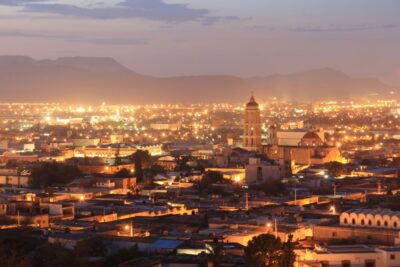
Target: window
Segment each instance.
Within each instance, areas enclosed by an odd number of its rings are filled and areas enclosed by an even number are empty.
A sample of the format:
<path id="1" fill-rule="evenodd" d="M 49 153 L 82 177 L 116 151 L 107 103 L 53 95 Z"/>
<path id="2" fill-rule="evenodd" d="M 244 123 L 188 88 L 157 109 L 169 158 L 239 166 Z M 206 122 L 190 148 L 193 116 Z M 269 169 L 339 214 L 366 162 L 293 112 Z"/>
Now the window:
<path id="1" fill-rule="evenodd" d="M 336 237 L 336 232 L 332 232 L 332 237 Z"/>
<path id="2" fill-rule="evenodd" d="M 321 267 L 329 267 L 329 262 L 327 261 L 322 261 L 321 263 Z"/>
<path id="3" fill-rule="evenodd" d="M 390 257 L 391 260 L 395 260 L 396 259 L 396 255 L 395 254 L 391 254 Z"/>
<path id="4" fill-rule="evenodd" d="M 397 222 L 394 222 L 393 225 L 394 228 L 397 228 L 398 224 L 397 226 Z"/>
<path id="5" fill-rule="evenodd" d="M 377 222 L 377 226 L 381 226 L 381 221 L 378 220 Z"/>
<path id="6" fill-rule="evenodd" d="M 355 219 L 352 219 L 352 224 L 355 225 Z"/>
<path id="7" fill-rule="evenodd" d="M 365 267 L 376 267 L 375 260 L 366 260 L 365 263 Z"/>
<path id="8" fill-rule="evenodd" d="M 387 227 L 388 227 L 388 222 L 386 221 L 384 221 L 384 226 Z"/>
<path id="9" fill-rule="evenodd" d="M 348 222 L 347 218 L 344 219 L 344 224 L 347 224 Z"/>
<path id="10" fill-rule="evenodd" d="M 372 225 L 372 221 L 370 219 L 368 222 L 369 227 L 370 226 Z"/>
<path id="11" fill-rule="evenodd" d="M 365 223 L 364 219 L 362 219 L 361 222 L 362 225 L 366 224 Z"/>
<path id="12" fill-rule="evenodd" d="M 346 260 L 342 261 L 342 262 L 341 266 L 344 267 L 351 267 L 351 262 L 347 260 Z"/>

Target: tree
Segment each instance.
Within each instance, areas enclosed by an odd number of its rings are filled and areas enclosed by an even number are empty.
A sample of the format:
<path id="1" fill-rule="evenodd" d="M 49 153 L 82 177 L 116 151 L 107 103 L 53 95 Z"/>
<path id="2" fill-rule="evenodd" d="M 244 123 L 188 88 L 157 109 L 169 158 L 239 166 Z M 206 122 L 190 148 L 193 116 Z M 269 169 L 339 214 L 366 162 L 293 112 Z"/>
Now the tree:
<path id="1" fill-rule="evenodd" d="M 270 195 L 277 195 L 281 194 L 285 192 L 286 188 L 285 184 L 281 181 L 279 180 L 270 179 L 268 180 L 260 185 L 261 186 L 255 185 L 256 186 L 251 186 L 251 189 L 260 190 L 264 192 L 265 194 Z"/>
<path id="2" fill-rule="evenodd" d="M 126 168 L 122 168 L 122 169 L 114 173 L 113 176 L 117 178 L 127 178 L 132 177 L 132 176 L 131 172 L 127 169 Z"/>
<path id="3" fill-rule="evenodd" d="M 166 172 L 166 170 L 161 166 L 157 164 L 153 165 L 152 164 L 150 171 L 152 175 L 163 174 L 167 173 Z"/>
<path id="4" fill-rule="evenodd" d="M 106 266 L 111 266 L 111 267 L 115 266 L 119 266 L 121 263 L 137 258 L 141 256 L 141 254 L 137 246 L 136 245 L 129 248 L 118 250 L 117 252 L 110 255 L 106 258 Z"/>
<path id="5" fill-rule="evenodd" d="M 279 267 L 290 267 L 294 266 L 294 264 L 296 256 L 294 252 L 294 245 L 292 241 L 293 237 L 292 235 L 289 235 L 288 241 L 282 244 L 282 254 Z"/>
<path id="6" fill-rule="evenodd" d="M 360 164 L 360 165 L 369 166 L 373 165 L 372 161 L 369 159 L 363 159 Z"/>
<path id="7" fill-rule="evenodd" d="M 224 180 L 223 175 L 221 172 L 215 171 L 209 171 L 205 173 L 204 173 L 199 185 L 200 192 L 210 191 L 212 185 L 215 184 L 219 184 L 223 182 Z"/>
<path id="8" fill-rule="evenodd" d="M 221 242 L 216 238 L 215 238 L 211 244 L 208 244 L 207 249 L 210 260 L 213 262 L 213 266 L 217 267 L 221 266 L 221 263 L 225 261 L 226 255 L 224 248 L 224 244 Z"/>
<path id="9" fill-rule="evenodd" d="M 140 150 L 138 150 L 130 156 L 135 165 L 135 173 L 138 180 L 141 181 L 143 178 L 143 170 L 146 169 L 150 168 L 152 164 L 152 158 L 148 151 Z"/>
<path id="10" fill-rule="evenodd" d="M 36 247 L 40 247 L 44 242 L 43 240 L 37 239 L 28 235 L 26 235 L 22 232 L 17 232 L 14 230 L 2 230 L 0 233 L 0 266 L 4 267 L 25 266 L 31 266 L 31 260 L 32 254 Z"/>
<path id="11" fill-rule="evenodd" d="M 17 168 L 19 165 L 17 161 L 18 160 L 12 159 L 10 160 L 8 160 L 6 164 L 6 168 Z"/>
<path id="12" fill-rule="evenodd" d="M 65 267 L 74 266 L 75 264 L 74 256 L 72 252 L 66 249 L 59 245 L 46 244 L 36 249 L 32 258 L 32 266 L 35 267 L 54 267 L 52 266 Z"/>
<path id="13" fill-rule="evenodd" d="M 75 248 L 75 253 L 77 257 L 81 258 L 98 257 L 102 257 L 106 256 L 107 250 L 104 244 L 101 239 L 97 238 L 89 238 L 78 242 Z"/>
<path id="14" fill-rule="evenodd" d="M 177 166 L 175 167 L 175 171 L 179 171 L 183 172 L 190 171 L 191 168 L 186 164 L 189 162 L 190 158 L 189 156 L 182 156 L 178 158 L 177 162 Z"/>
<path id="15" fill-rule="evenodd" d="M 245 249 L 245 253 L 247 266 L 256 267 L 278 267 L 282 257 L 282 244 L 280 239 L 268 234 L 263 234 L 253 238 L 248 244 L 248 245 Z"/>
<path id="16" fill-rule="evenodd" d="M 29 180 L 30 186 L 34 188 L 45 188 L 57 184 L 66 184 L 72 182 L 76 178 L 80 177 L 82 174 L 80 170 L 74 165 L 68 165 L 63 163 L 53 162 L 45 162 L 33 168 Z"/>
<path id="17" fill-rule="evenodd" d="M 331 176 L 337 177 L 340 176 L 345 173 L 346 170 L 345 165 L 339 162 L 328 162 L 330 163 L 326 163 L 325 166 L 327 168 L 328 172 Z"/>

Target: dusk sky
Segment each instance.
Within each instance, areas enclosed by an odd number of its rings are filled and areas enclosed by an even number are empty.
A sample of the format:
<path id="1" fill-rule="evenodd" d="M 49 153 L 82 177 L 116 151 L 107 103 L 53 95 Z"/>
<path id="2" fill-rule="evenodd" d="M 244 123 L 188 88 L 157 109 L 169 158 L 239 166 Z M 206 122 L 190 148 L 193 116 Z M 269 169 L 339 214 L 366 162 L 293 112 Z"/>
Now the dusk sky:
<path id="1" fill-rule="evenodd" d="M 400 0 L 394 0 L 122 0 L 0 0 L 0 29 L 1 55 L 26 55 L 38 59 L 71 56 L 102 56 L 113 57 L 136 72 L 164 76 L 194 74 L 230 74 L 246 76 L 293 72 L 324 67 L 336 68 L 354 76 L 368 76 L 377 77 L 391 85 L 400 85 Z"/>

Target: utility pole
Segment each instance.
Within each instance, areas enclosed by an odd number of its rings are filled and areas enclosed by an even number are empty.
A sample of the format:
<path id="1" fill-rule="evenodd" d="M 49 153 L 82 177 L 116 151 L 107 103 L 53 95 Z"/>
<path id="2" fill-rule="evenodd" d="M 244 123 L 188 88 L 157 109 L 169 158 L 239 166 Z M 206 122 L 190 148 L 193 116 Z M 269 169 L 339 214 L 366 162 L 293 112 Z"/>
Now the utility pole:
<path id="1" fill-rule="evenodd" d="M 243 185 L 242 187 L 245 191 L 245 197 L 244 195 L 245 199 L 245 210 L 248 211 L 249 209 L 249 207 L 248 196 L 249 198 L 248 193 L 248 187 L 247 185 Z"/>
<path id="2" fill-rule="evenodd" d="M 245 197 L 245 208 L 247 212 L 249 209 L 248 194 L 248 193 L 246 190 Z"/>
<path id="3" fill-rule="evenodd" d="M 133 222 L 131 219 L 130 224 L 131 222 L 130 229 L 130 237 L 133 237 Z"/>
<path id="4" fill-rule="evenodd" d="M 335 196 L 336 198 L 337 190 L 337 186 L 334 182 L 333 187 L 334 198 Z"/>

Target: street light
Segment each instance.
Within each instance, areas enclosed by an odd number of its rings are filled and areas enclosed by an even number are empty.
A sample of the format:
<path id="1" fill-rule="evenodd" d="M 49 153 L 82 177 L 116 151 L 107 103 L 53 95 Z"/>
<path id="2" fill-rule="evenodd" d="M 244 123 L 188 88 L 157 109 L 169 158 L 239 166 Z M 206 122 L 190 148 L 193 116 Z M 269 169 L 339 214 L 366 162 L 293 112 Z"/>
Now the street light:
<path id="1" fill-rule="evenodd" d="M 334 214 L 336 214 L 336 209 L 334 205 L 333 204 L 330 208 L 330 211 Z"/>
<path id="2" fill-rule="evenodd" d="M 124 225 L 124 229 L 125 231 L 129 231 L 129 236 L 132 237 L 133 237 L 133 222 L 131 219 L 130 224 L 128 224 Z"/>
<path id="3" fill-rule="evenodd" d="M 274 234 L 275 238 L 278 238 L 278 231 L 277 227 L 278 228 L 277 220 L 278 219 L 274 218 Z M 272 223 L 269 222 L 266 224 L 267 228 L 271 228 L 272 227 Z"/>

